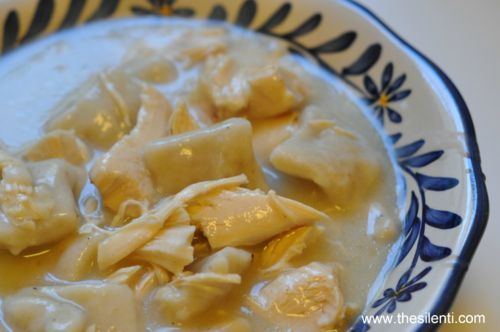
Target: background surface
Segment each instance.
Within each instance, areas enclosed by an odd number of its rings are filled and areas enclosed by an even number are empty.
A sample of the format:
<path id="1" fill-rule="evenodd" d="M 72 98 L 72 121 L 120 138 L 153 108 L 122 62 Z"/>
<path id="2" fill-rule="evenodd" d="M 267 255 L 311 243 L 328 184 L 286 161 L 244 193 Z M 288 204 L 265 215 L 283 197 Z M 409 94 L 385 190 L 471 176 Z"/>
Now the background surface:
<path id="1" fill-rule="evenodd" d="M 464 326 L 452 325 L 442 326 L 440 332 L 469 331 L 500 331 L 500 167 L 500 106 L 498 101 L 500 96 L 500 0 L 358 0 L 376 14 L 411 44 L 439 65 L 451 78 L 461 92 L 469 107 L 474 121 L 482 158 L 483 171 L 486 175 L 488 190 L 490 197 L 490 214 L 489 223 L 482 241 L 477 251 L 452 309 L 455 314 L 486 314 L 486 325 Z"/>

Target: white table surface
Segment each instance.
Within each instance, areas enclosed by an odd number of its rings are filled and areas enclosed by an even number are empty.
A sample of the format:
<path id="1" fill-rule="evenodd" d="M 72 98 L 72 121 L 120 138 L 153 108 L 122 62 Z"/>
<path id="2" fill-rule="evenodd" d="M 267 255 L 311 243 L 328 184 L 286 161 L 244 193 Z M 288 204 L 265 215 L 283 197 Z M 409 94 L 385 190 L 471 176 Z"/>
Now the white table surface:
<path id="1" fill-rule="evenodd" d="M 477 251 L 454 304 L 451 310 L 456 314 L 486 314 L 486 324 L 465 326 L 451 325 L 443 326 L 440 331 L 489 331 L 493 332 L 500 331 L 500 238 L 500 118 L 500 38 L 500 0 L 358 0 L 374 12 L 411 44 L 428 56 L 435 62 L 451 77 L 463 95 L 471 111 L 477 133 L 482 159 L 483 171 L 486 175 L 490 202 L 490 215 L 488 227 Z"/>

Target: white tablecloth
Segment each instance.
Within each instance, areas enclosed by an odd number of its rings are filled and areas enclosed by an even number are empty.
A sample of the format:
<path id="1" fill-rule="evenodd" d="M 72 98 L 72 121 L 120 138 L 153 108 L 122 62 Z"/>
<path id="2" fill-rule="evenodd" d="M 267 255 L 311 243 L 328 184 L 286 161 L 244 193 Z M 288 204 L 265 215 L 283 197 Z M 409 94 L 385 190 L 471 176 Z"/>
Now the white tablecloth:
<path id="1" fill-rule="evenodd" d="M 458 87 L 470 108 L 478 137 L 483 163 L 483 170 L 486 175 L 491 207 L 488 227 L 463 283 L 452 310 L 456 314 L 486 314 L 486 324 L 465 326 L 449 325 L 442 327 L 440 331 L 489 331 L 493 332 L 500 331 L 500 244 L 500 146 L 500 57 L 500 0 L 359 0 L 373 11 L 404 38 L 434 61 L 448 74 Z"/>

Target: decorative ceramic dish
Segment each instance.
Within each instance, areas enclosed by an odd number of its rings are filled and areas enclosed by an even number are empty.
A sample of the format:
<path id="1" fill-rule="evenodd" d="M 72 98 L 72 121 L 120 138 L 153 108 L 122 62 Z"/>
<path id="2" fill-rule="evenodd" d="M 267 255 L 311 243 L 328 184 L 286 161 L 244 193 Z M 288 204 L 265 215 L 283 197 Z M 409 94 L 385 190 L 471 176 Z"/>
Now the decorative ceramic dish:
<path id="1" fill-rule="evenodd" d="M 289 43 L 290 51 L 303 55 L 346 83 L 367 103 L 391 140 L 396 152 L 400 169 L 406 184 L 406 216 L 403 221 L 403 233 L 396 262 L 380 288 L 371 291 L 364 310 L 364 315 L 418 315 L 447 313 L 485 228 L 488 214 L 488 202 L 472 120 L 464 101 L 450 79 L 433 63 L 409 45 L 367 9 L 352 1 L 300 0 L 112 0 L 68 0 L 8 1 L 0 3 L 0 44 L 3 54 L 35 38 L 77 25 L 102 19 L 138 15 L 180 16 L 224 21 L 284 40 Z M 411 326 L 391 325 L 371 326 L 358 319 L 352 327 L 353 331 L 382 331 L 431 330 L 437 326 L 429 323 Z"/>

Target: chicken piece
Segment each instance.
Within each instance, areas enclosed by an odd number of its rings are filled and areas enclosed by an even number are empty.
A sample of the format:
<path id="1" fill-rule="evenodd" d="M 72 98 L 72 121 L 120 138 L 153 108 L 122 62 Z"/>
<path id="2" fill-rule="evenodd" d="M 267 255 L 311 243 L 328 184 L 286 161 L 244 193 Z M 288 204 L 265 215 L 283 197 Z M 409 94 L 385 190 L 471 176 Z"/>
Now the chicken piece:
<path id="1" fill-rule="evenodd" d="M 288 270 L 266 285 L 253 295 L 252 299 L 272 320 L 275 324 L 281 325 L 284 321 L 286 325 L 303 326 L 304 328 L 297 328 L 297 331 L 309 331 L 322 330 L 326 328 L 332 328 L 342 319 L 344 310 L 343 297 L 339 287 L 338 281 L 331 267 L 317 262 L 314 262 L 300 268 Z"/>
<path id="2" fill-rule="evenodd" d="M 196 130 L 200 128 L 200 124 L 194 118 L 190 113 L 185 103 L 179 104 L 174 112 L 170 118 L 169 125 L 169 131 L 170 135 L 176 135 Z"/>
<path id="3" fill-rule="evenodd" d="M 272 164 L 279 170 L 290 175 L 311 180 L 321 187 L 337 205 L 349 206 L 363 198 L 376 187 L 381 175 L 381 166 L 374 153 L 369 150 L 362 140 L 352 133 L 337 126 L 331 120 L 313 119 L 306 122 L 292 137 L 281 144 L 272 152 L 270 159 Z"/>
<path id="4" fill-rule="evenodd" d="M 243 66 L 243 69 L 238 69 L 233 59 L 226 55 L 222 55 L 208 60 L 204 69 L 204 84 L 208 89 L 213 103 L 216 109 L 216 118 L 221 119 L 245 115 L 250 118 L 256 119 L 277 116 L 299 108 L 304 104 L 307 97 L 306 87 L 293 72 L 289 71 L 278 65 L 263 66 L 256 68 Z"/>
<path id="5" fill-rule="evenodd" d="M 227 247 L 195 263 L 191 268 L 192 271 L 197 272 L 210 272 L 224 274 L 241 274 L 250 266 L 252 259 L 252 254 L 244 250 L 231 247 Z"/>
<path id="6" fill-rule="evenodd" d="M 233 286 L 241 283 L 241 277 L 237 274 L 222 274 L 207 272 L 192 275 L 182 276 L 176 279 L 170 283 L 158 289 L 153 298 L 154 302 L 169 321 L 176 323 L 184 322 L 205 311 L 215 304 L 220 302 L 231 290 Z"/>
<path id="7" fill-rule="evenodd" d="M 188 202 L 196 197 L 217 189 L 235 187 L 247 183 L 246 177 L 242 175 L 235 177 L 212 181 L 197 183 L 186 188 L 173 197 L 163 199 L 152 209 L 145 214 L 113 232 L 98 246 L 98 265 L 101 270 L 106 269 L 123 259 L 152 240 L 165 225 L 174 225 L 179 224 L 179 210 Z M 180 212 L 180 217 L 185 218 L 184 212 Z"/>
<path id="8" fill-rule="evenodd" d="M 188 210 L 193 223 L 202 229 L 212 248 L 216 249 L 228 246 L 239 246 L 256 245 L 281 233 L 297 227 L 311 224 L 317 221 L 329 220 L 328 216 L 321 212 L 299 202 L 278 196 L 271 190 L 267 195 L 258 190 L 254 191 L 242 188 L 231 190 L 221 190 L 199 198 L 188 206 Z"/>
<path id="9" fill-rule="evenodd" d="M 90 153 L 87 147 L 73 132 L 64 130 L 56 130 L 47 134 L 38 141 L 29 147 L 23 154 L 24 159 L 31 161 L 38 161 L 52 159 L 62 159 L 77 166 L 81 166 L 90 160 Z"/>
<path id="10" fill-rule="evenodd" d="M 171 107 L 161 93 L 152 88 L 145 88 L 142 97 L 143 106 L 139 112 L 136 126 L 130 133 L 119 141 L 104 155 L 95 163 L 91 171 L 91 180 L 98 188 L 102 194 L 104 205 L 113 211 L 117 211 L 122 202 L 131 199 L 142 201 L 147 200 L 152 201 L 156 194 L 154 187 L 147 170 L 144 166 L 140 148 L 151 141 L 167 134 L 168 120 L 171 114 Z"/>
<path id="11" fill-rule="evenodd" d="M 252 131 L 251 124 L 245 119 L 232 119 L 206 129 L 202 129 L 179 135 L 168 137 L 149 144 L 144 148 L 144 157 L 145 163 L 159 192 L 164 195 L 170 195 L 193 183 L 237 175 L 243 173 L 249 178 L 251 187 L 267 188 L 263 175 L 255 159 L 252 144 Z"/>
<path id="12" fill-rule="evenodd" d="M 85 174 L 84 170 L 71 165 L 64 161 L 57 159 L 32 163 L 25 163 L 4 151 L 0 150 L 0 167 L 2 174 L 0 182 L 0 248 L 8 249 L 12 254 L 17 255 L 26 248 L 55 242 L 76 231 L 79 221 L 76 203 L 85 180 Z"/>
<path id="13" fill-rule="evenodd" d="M 53 131 L 57 129 L 63 129 L 72 130 L 86 142 L 100 149 L 107 150 L 133 128 L 141 102 L 140 97 L 140 84 L 129 76 L 118 70 L 113 70 L 91 78 L 84 84 L 69 95 L 56 107 L 55 115 L 46 125 L 47 131 Z"/>
<path id="14" fill-rule="evenodd" d="M 54 267 L 53 274 L 61 279 L 69 281 L 79 281 L 86 277 L 96 265 L 98 245 L 103 238 L 102 234 L 82 234 L 70 240 L 70 242 L 59 257 L 56 266 Z"/>
<path id="15" fill-rule="evenodd" d="M 274 239 L 267 244 L 262 253 L 261 260 L 261 267 L 267 271 L 274 271 L 288 267 L 289 261 L 303 252 L 310 244 L 314 243 L 323 232 L 325 229 L 317 225 L 312 226 L 306 226 L 295 229 L 279 237 Z"/>
<path id="16" fill-rule="evenodd" d="M 158 232 L 154 238 L 141 248 L 135 251 L 130 258 L 134 259 L 144 261 L 160 266 L 176 275 L 180 274 L 184 269 L 184 267 L 192 263 L 194 259 L 194 247 L 191 245 L 196 227 L 192 226 L 176 226 L 172 227 L 167 227 Z"/>

